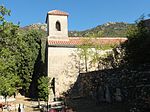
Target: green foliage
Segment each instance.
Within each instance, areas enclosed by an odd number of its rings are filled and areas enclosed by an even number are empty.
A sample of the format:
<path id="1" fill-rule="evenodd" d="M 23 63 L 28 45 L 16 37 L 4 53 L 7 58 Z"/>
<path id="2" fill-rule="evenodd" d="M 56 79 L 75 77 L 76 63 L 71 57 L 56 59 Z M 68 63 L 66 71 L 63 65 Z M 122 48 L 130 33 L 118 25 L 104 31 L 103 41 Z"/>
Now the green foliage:
<path id="1" fill-rule="evenodd" d="M 11 95 L 19 86 L 20 89 L 21 87 L 24 92 L 24 93 L 28 93 L 29 88 L 31 81 L 34 69 L 35 62 L 37 61 L 37 58 L 39 54 L 39 50 L 41 50 L 41 38 L 44 36 L 43 33 L 38 30 L 25 30 L 27 31 L 20 30 L 19 26 L 14 24 L 10 22 L 6 22 L 4 18 L 5 15 L 10 15 L 10 11 L 5 8 L 4 6 L 0 6 L 0 16 L 1 20 L 0 25 L 0 75 L 1 79 L 5 79 L 4 80 L 0 82 L 2 83 L 0 89 L 1 93 L 0 94 L 7 93 L 7 95 Z"/>
<path id="2" fill-rule="evenodd" d="M 38 81 L 38 91 L 39 89 L 38 93 L 40 100 L 48 101 L 46 100 L 48 100 L 49 90 L 49 79 L 50 78 L 46 77 L 43 76 L 39 78 Z"/>
<path id="3" fill-rule="evenodd" d="M 95 37 L 126 37 L 126 31 L 129 26 L 134 26 L 134 24 L 130 24 L 122 22 L 108 22 L 108 23 L 101 25 L 97 26 L 97 27 L 82 31 L 69 31 L 68 33 L 70 38 L 71 37 L 92 37 L 90 36 Z M 39 23 L 37 24 L 33 24 L 23 27 L 22 29 L 26 30 L 29 29 L 34 29 L 42 31 L 46 36 L 46 30 L 47 26 L 48 25 Z"/>
<path id="4" fill-rule="evenodd" d="M 144 24 L 144 20 L 142 20 L 138 23 L 137 23 L 136 27 L 135 27 L 131 29 L 130 30 L 129 28 L 130 32 L 128 32 L 128 41 L 123 45 L 122 45 L 125 50 L 125 54 L 126 54 L 124 58 L 124 61 L 125 59 L 127 63 L 134 65 L 142 64 L 146 63 L 150 63 L 150 58 L 149 60 L 150 52 L 148 49 L 150 49 L 150 32 Z"/>
<path id="5" fill-rule="evenodd" d="M 106 82 L 110 85 L 116 85 L 113 87 L 118 88 L 119 85 L 122 92 L 122 98 L 125 100 L 130 100 L 139 105 L 138 102 L 139 100 L 144 101 L 141 108 L 142 108 L 147 105 L 146 102 L 147 102 L 149 97 L 150 97 L 149 90 L 150 90 L 149 83 L 150 85 L 149 79 L 150 55 L 150 32 L 146 26 L 145 25 L 145 21 L 143 20 L 141 20 L 137 22 L 135 26 L 130 27 L 127 34 L 128 40 L 124 43 L 117 47 L 113 49 L 113 53 L 109 55 L 108 56 L 108 57 L 101 59 L 101 63 L 102 63 L 107 66 L 106 67 L 107 69 L 110 68 L 114 68 L 112 69 L 114 73 L 108 77 L 110 79 L 108 80 L 115 79 L 117 80 L 112 80 L 112 82 Z M 117 85 L 114 84 L 116 83 Z"/>
<path id="6" fill-rule="evenodd" d="M 39 52 L 40 46 L 41 43 L 40 42 L 41 40 L 39 39 L 43 36 L 42 35 L 39 31 L 35 30 L 30 30 L 26 32 L 25 31 L 22 35 L 21 33 L 22 39 L 20 41 L 19 46 L 18 46 L 20 54 L 18 62 L 19 61 L 20 61 L 19 63 L 20 65 L 18 71 L 19 74 L 21 78 L 23 83 L 22 84 L 22 85 L 25 90 L 25 92 L 27 92 L 29 88 L 30 84 L 34 69 L 34 65 L 37 58 Z"/>
<path id="7" fill-rule="evenodd" d="M 17 74 L 17 65 L 16 67 L 18 57 L 17 46 L 16 47 L 17 42 L 16 40 L 18 37 L 17 33 L 18 29 L 18 26 L 11 23 L 5 21 L 4 16 L 6 15 L 10 15 L 10 11 L 5 8 L 4 6 L 0 6 L 0 22 L 1 20 L 0 29 L 0 94 L 5 96 L 6 97 L 11 95 L 15 92 L 17 87 L 19 87 L 21 82 L 19 76 Z"/>
<path id="8" fill-rule="evenodd" d="M 11 74 L 10 75 L 6 77 L 4 76 L 0 76 L 0 89 L 1 87 L 0 91 L 0 95 L 2 95 L 6 97 L 9 96 L 13 95 L 16 91 L 17 89 L 17 87 L 19 87 L 21 82 L 20 81 L 19 77 L 17 75 Z"/>
<path id="9" fill-rule="evenodd" d="M 78 54 L 80 58 L 80 59 L 84 61 L 85 70 L 87 73 L 88 69 L 88 65 L 87 65 L 89 57 L 90 57 L 91 51 L 92 45 L 91 47 L 92 44 L 90 40 L 90 38 L 88 39 L 82 39 L 82 44 L 78 46 Z"/>
<path id="10" fill-rule="evenodd" d="M 10 12 L 12 12 L 3 6 L 0 6 L 0 21 L 4 21 L 5 20 L 4 17 L 5 15 L 9 15 L 10 17 Z"/>
<path id="11" fill-rule="evenodd" d="M 101 60 L 105 60 L 106 64 L 108 63 L 109 66 L 113 68 L 124 66 L 133 66 L 131 67 L 137 66 L 141 64 L 150 63 L 150 57 L 149 59 L 150 53 L 150 51 L 147 49 L 150 49 L 150 32 L 146 26 L 145 28 L 144 20 L 139 20 L 134 26 L 130 26 L 127 31 L 127 35 L 126 33 L 128 40 L 126 42 L 115 48 L 114 47 L 113 53 L 108 56 L 109 57 Z M 102 62 L 103 64 L 103 61 Z"/>
<path id="12" fill-rule="evenodd" d="M 111 44 L 103 45 L 99 45 L 99 42 L 98 44 L 95 42 L 99 41 L 96 39 L 99 39 L 94 37 L 90 37 L 87 39 L 88 38 L 84 39 L 86 38 L 81 38 L 82 40 L 82 44 L 78 46 L 78 55 L 80 58 L 81 62 L 83 62 L 86 73 L 89 70 L 87 69 L 94 66 L 98 66 L 97 67 L 96 69 L 100 69 L 99 63 L 100 63 L 101 60 L 102 62 L 101 58 L 102 60 L 105 56 L 106 57 L 107 54 L 104 55 L 103 53 L 103 56 L 100 52 L 105 50 L 109 50 L 115 47 L 115 45 L 109 45 Z M 89 62 L 89 66 L 88 64 Z"/>
<path id="13" fill-rule="evenodd" d="M 120 68 L 122 67 L 125 69 L 123 70 L 122 71 L 122 75 L 119 80 L 120 80 L 121 84 L 123 87 L 127 87 L 128 97 L 128 98 L 136 104 L 139 106 L 135 107 L 141 109 L 139 110 L 145 109 L 142 107 L 146 107 L 147 103 L 148 100 L 150 96 L 149 91 L 150 90 L 149 83 L 149 75 L 150 55 L 150 33 L 149 29 L 145 26 L 145 22 L 143 18 L 143 17 L 139 20 L 141 21 L 137 21 L 136 26 L 129 29 L 128 34 L 128 41 L 121 46 L 122 48 L 121 52 L 124 52 L 125 55 L 122 57 L 122 61 L 119 66 Z M 141 104 L 139 103 L 142 102 Z"/>

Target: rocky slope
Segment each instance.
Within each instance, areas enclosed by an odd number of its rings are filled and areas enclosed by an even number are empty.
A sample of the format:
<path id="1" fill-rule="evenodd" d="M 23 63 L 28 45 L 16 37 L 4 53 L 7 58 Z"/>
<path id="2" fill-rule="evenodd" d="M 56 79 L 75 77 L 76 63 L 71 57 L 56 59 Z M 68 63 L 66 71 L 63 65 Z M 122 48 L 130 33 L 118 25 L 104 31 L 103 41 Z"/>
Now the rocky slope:
<path id="1" fill-rule="evenodd" d="M 126 30 L 127 30 L 129 26 L 133 25 L 134 24 L 130 24 L 122 22 L 109 22 L 102 25 L 99 25 L 93 28 L 87 30 L 81 31 L 70 31 L 68 32 L 70 37 L 88 37 L 92 36 L 99 37 L 103 36 L 104 37 L 125 37 L 126 35 Z M 24 29 L 35 29 L 44 31 L 46 34 L 47 29 L 47 25 L 42 23 L 38 23 L 36 24 L 32 24 L 21 28 Z"/>

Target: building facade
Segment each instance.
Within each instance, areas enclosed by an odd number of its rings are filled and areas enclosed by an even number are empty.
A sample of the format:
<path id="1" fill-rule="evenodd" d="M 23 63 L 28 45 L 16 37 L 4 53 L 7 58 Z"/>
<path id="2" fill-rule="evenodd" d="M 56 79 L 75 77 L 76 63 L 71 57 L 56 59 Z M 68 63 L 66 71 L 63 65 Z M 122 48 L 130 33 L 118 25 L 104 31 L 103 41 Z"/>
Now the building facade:
<path id="1" fill-rule="evenodd" d="M 71 88 L 71 87 L 75 82 L 80 72 L 84 72 L 85 70 L 84 64 L 86 64 L 79 58 L 81 58 L 78 54 L 78 46 L 83 44 L 83 37 L 68 37 L 68 18 L 69 14 L 68 13 L 57 10 L 53 10 L 47 13 L 47 15 L 46 22 L 48 27 L 47 28 L 47 35 L 48 33 L 47 42 L 47 71 L 48 77 L 53 78 L 55 78 L 55 87 L 56 97 L 59 96 Z M 127 39 L 125 38 L 97 38 L 97 39 L 93 41 L 99 44 L 108 44 L 117 43 L 117 44 L 125 41 Z M 88 65 L 88 71 L 96 70 L 92 67 L 89 67 L 89 62 Z M 51 93 L 49 101 L 50 99 L 51 101 L 54 97 Z M 85 41 L 87 38 L 84 39 Z M 81 69 L 82 67 L 82 71 Z"/>

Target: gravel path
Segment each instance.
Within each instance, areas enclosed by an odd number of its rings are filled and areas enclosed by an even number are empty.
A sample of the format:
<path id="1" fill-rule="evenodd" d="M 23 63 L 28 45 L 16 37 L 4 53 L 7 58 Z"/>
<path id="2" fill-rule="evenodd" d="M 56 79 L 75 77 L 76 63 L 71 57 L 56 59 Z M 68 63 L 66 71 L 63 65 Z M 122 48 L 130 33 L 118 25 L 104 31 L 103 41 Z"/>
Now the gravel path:
<path id="1" fill-rule="evenodd" d="M 20 95 L 21 96 L 16 96 L 16 100 L 14 102 L 8 103 L 12 105 L 13 105 L 14 108 L 17 108 L 12 111 L 9 112 L 18 112 L 18 108 L 19 104 L 24 106 L 24 112 L 40 112 L 40 110 L 36 107 L 38 106 L 38 102 L 36 101 L 32 101 L 28 98 Z M 4 112 L 8 112 L 5 108 L 3 111 Z M 0 112 L 2 112 L 2 110 L 0 110 Z"/>

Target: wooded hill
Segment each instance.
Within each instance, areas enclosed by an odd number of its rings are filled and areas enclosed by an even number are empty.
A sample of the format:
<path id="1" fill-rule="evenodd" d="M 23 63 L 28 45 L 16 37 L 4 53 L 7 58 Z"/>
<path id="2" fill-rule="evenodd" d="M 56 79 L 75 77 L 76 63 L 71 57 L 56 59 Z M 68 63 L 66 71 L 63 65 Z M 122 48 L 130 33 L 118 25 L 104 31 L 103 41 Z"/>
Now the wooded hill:
<path id="1" fill-rule="evenodd" d="M 128 28 L 128 27 L 133 25 L 134 24 L 130 24 L 122 22 L 110 22 L 106 23 L 102 25 L 98 25 L 98 26 L 87 30 L 81 31 L 71 31 L 69 32 L 69 36 L 73 36 L 77 37 L 75 36 L 83 37 L 87 37 L 92 36 L 99 37 L 103 36 L 101 37 L 125 37 L 126 35 L 126 31 Z"/>
<path id="2" fill-rule="evenodd" d="M 102 37 L 100 36 L 105 37 L 125 37 L 126 35 L 126 30 L 127 30 L 129 26 L 133 26 L 135 24 L 131 24 L 122 22 L 109 22 L 102 25 L 99 25 L 93 28 L 82 31 L 69 31 L 69 37 L 91 37 L 89 36 Z M 23 29 L 36 29 L 44 31 L 46 34 L 47 26 L 46 24 L 38 23 L 37 24 L 33 24 L 23 27 Z"/>

